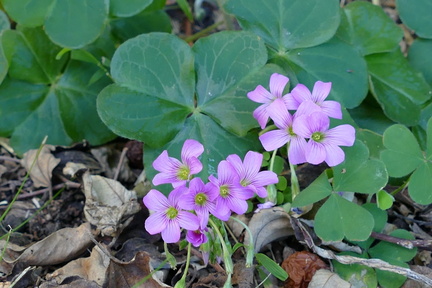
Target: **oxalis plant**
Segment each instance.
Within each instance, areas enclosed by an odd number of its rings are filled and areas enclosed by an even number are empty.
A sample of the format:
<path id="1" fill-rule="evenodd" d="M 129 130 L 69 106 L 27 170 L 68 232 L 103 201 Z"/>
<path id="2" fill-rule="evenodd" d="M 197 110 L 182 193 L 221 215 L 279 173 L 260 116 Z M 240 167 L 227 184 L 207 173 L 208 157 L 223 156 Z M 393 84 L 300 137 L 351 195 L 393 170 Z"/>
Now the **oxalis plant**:
<path id="1" fill-rule="evenodd" d="M 148 178 L 157 186 L 149 195 L 154 195 L 147 206 L 167 219 L 190 219 L 186 225 L 183 220 L 173 221 L 186 230 L 187 242 L 196 245 L 214 261 L 221 254 L 229 275 L 231 263 L 226 254 L 229 249 L 223 223 L 231 212 L 244 213 L 245 201 L 256 193 L 261 207 L 282 206 L 290 213 L 302 217 L 312 204 L 318 209 L 313 219 L 314 232 L 324 241 L 346 241 L 361 247 L 363 258 L 380 258 L 392 264 L 406 267 L 417 251 L 370 238 L 372 232 L 382 232 L 387 221 L 386 209 L 392 206 L 394 194 L 407 189 L 412 200 L 421 205 L 432 204 L 432 176 L 431 71 L 432 29 L 430 20 L 430 1 L 396 0 L 401 21 L 418 35 L 405 56 L 399 46 L 404 32 L 379 7 L 364 1 L 355 1 L 342 7 L 338 0 L 289 0 L 281 1 L 235 0 L 218 1 L 221 10 L 237 19 L 242 31 L 222 31 L 199 39 L 191 45 L 171 33 L 169 18 L 164 10 L 165 1 L 109 1 L 45 0 L 3 0 L 0 15 L 0 136 L 8 137 L 18 155 L 36 147 L 47 134 L 49 144 L 66 145 L 86 139 L 93 145 L 105 143 L 118 135 L 144 142 L 144 162 Z M 345 279 L 359 278 L 367 286 L 398 287 L 404 282 L 404 276 L 367 267 L 334 263 L 336 271 Z M 313 164 L 325 162 L 329 167 L 302 192 L 295 177 L 296 165 L 307 162 Z M 166 242 L 177 240 L 180 228 L 166 230 L 166 226 L 149 232 L 161 233 Z M 263 181 L 252 185 L 240 169 L 256 172 Z M 175 167 L 186 185 L 169 179 L 168 167 Z M 291 173 L 290 186 L 280 174 L 285 160 Z M 390 235 L 410 239 L 414 236 L 404 230 L 396 230 Z M 221 253 L 210 249 L 213 242 L 221 242 Z M 256 170 L 262 156 L 265 175 Z M 237 182 L 233 191 L 219 188 Z M 236 205 L 226 201 L 231 192 Z M 175 162 L 168 154 L 183 158 Z M 163 205 L 169 208 L 164 215 L 160 209 Z"/>

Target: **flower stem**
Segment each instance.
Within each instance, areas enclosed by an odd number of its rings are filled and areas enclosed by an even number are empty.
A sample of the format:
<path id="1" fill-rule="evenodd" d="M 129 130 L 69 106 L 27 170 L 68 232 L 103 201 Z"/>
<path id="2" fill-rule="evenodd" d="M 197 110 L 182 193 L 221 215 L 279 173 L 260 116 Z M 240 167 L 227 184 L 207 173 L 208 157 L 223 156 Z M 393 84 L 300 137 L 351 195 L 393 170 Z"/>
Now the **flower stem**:
<path id="1" fill-rule="evenodd" d="M 247 250 L 246 259 L 246 267 L 251 267 L 253 263 L 254 252 L 254 242 L 253 235 L 251 231 L 247 225 L 242 221 L 241 220 L 231 216 L 230 218 L 234 220 L 239 223 L 245 228 L 249 235 L 249 244 L 246 249 Z"/>
<path id="2" fill-rule="evenodd" d="M 233 265 L 230 252 L 227 247 L 225 241 L 224 237 L 222 235 L 217 226 L 212 219 L 209 218 L 209 222 L 212 227 L 220 239 L 223 250 L 223 255 L 225 266 L 226 273 L 227 273 L 229 278 L 230 280 L 230 276 L 233 272 Z"/>
<path id="3" fill-rule="evenodd" d="M 174 288 L 181 288 L 186 287 L 186 280 L 188 269 L 190 263 L 191 249 L 191 244 L 189 241 L 188 245 L 187 254 L 186 264 L 184 272 L 181 279 L 175 284 Z"/>
<path id="4" fill-rule="evenodd" d="M 288 159 L 289 165 L 290 166 L 291 180 L 291 185 L 292 201 L 300 192 L 300 188 L 298 180 L 296 173 L 296 165 L 294 165 L 289 161 L 289 157 Z M 289 151 L 289 143 L 288 141 L 287 147 L 287 151 Z"/>
<path id="5" fill-rule="evenodd" d="M 175 257 L 170 253 L 168 249 L 167 244 L 168 243 L 164 242 L 164 247 L 166 258 L 168 261 L 171 267 L 171 268 L 175 270 L 176 268 L 177 263 Z"/>

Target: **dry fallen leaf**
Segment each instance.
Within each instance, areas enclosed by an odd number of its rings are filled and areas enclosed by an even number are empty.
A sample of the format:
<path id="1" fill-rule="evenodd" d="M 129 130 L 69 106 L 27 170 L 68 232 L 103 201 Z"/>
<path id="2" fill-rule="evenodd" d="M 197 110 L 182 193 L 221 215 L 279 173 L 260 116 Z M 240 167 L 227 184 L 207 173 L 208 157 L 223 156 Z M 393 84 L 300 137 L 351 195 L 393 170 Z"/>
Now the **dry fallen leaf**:
<path id="1" fill-rule="evenodd" d="M 311 281 L 309 284 L 308 288 L 332 288 L 336 287 L 341 288 L 349 288 L 353 286 L 348 282 L 339 277 L 337 274 L 330 271 L 326 269 L 321 269 L 316 272 Z"/>
<path id="2" fill-rule="evenodd" d="M 254 242 L 255 252 L 259 252 L 264 246 L 274 241 L 294 234 L 293 230 L 290 223 L 290 216 L 280 207 L 272 207 L 274 208 L 260 210 L 262 211 L 253 215 L 248 225 L 251 232 L 253 236 Z M 249 233 L 245 233 L 245 244 L 250 244 L 250 238 Z"/>
<path id="3" fill-rule="evenodd" d="M 152 269 L 150 262 L 150 257 L 148 253 L 143 251 L 137 253 L 135 257 L 132 261 L 124 263 L 120 263 L 111 261 L 108 269 L 107 281 L 105 282 L 104 287 L 110 288 L 127 287 L 131 287 L 135 285 L 151 273 Z M 155 279 L 149 276 L 148 280 L 135 287 L 150 288 L 157 288 L 172 287 L 159 282 Z"/>
<path id="4" fill-rule="evenodd" d="M 284 260 L 281 266 L 288 273 L 289 277 L 284 287 L 287 288 L 306 288 L 317 270 L 327 268 L 327 265 L 315 254 L 305 251 L 301 251 L 293 254 Z"/>
<path id="5" fill-rule="evenodd" d="M 85 223 L 75 228 L 64 228 L 57 231 L 42 240 L 37 242 L 25 250 L 17 260 L 17 261 L 29 266 L 33 265 L 35 266 L 54 265 L 66 262 L 79 256 L 92 244 L 91 237 L 91 228 L 89 223 Z"/>
<path id="6" fill-rule="evenodd" d="M 110 261 L 109 256 L 104 253 L 98 246 L 94 246 L 91 253 L 90 257 L 84 258 L 80 258 L 70 262 L 61 268 L 46 276 L 46 279 L 53 283 L 62 284 L 66 278 L 75 276 L 79 277 L 88 281 L 93 281 L 99 285 L 102 286 L 105 281 L 106 271 L 109 265 Z"/>
<path id="7" fill-rule="evenodd" d="M 24 158 L 22 160 L 22 164 L 29 173 L 35 187 L 50 187 L 51 184 L 52 172 L 59 163 L 61 159 L 56 159 L 51 152 L 55 150 L 55 147 L 51 145 L 44 145 L 41 150 L 35 163 L 31 170 L 30 169 L 37 155 L 37 150 L 30 150 L 24 154 Z"/>
<path id="8" fill-rule="evenodd" d="M 83 188 L 86 199 L 84 210 L 84 214 L 87 220 L 94 225 L 100 230 L 102 235 L 115 237 L 119 235 L 123 228 L 129 224 L 132 219 L 132 216 L 138 212 L 141 208 L 137 201 L 136 193 L 133 191 L 127 190 L 122 184 L 117 181 L 100 176 L 94 175 L 90 175 L 89 172 L 85 172 L 82 178 L 84 187 Z"/>

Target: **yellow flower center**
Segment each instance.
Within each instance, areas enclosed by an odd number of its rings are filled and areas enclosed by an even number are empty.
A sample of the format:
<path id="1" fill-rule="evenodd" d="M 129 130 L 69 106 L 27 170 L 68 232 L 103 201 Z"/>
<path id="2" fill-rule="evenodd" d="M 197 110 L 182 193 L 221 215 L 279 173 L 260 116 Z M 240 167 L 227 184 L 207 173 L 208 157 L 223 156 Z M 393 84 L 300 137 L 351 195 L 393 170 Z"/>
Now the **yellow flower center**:
<path id="1" fill-rule="evenodd" d="M 320 141 L 324 140 L 325 136 L 323 133 L 319 132 L 315 132 L 311 135 L 311 139 L 315 141 L 316 142 L 322 142 Z"/>
<path id="2" fill-rule="evenodd" d="M 198 193 L 195 197 L 195 202 L 196 204 L 201 206 L 205 204 L 206 204 L 207 200 L 207 195 L 203 193 Z"/>
<path id="3" fill-rule="evenodd" d="M 178 210 L 173 207 L 171 207 L 167 209 L 166 214 L 169 219 L 173 219 L 177 217 L 178 213 Z"/>
<path id="4" fill-rule="evenodd" d="M 190 169 L 186 166 L 181 166 L 183 167 L 180 167 L 177 173 L 177 176 L 179 180 L 189 180 Z"/>
<path id="5" fill-rule="evenodd" d="M 229 195 L 229 189 L 227 185 L 224 185 L 220 187 L 220 195 L 225 198 L 226 197 Z"/>

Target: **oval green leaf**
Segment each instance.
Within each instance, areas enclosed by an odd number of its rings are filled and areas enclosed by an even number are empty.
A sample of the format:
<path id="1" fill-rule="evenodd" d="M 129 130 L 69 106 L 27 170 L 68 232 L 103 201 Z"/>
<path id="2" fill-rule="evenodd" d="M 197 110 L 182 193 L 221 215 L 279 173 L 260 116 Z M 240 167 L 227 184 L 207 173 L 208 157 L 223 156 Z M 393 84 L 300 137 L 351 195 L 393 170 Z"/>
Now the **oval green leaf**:
<path id="1" fill-rule="evenodd" d="M 257 253 L 255 256 L 258 262 L 268 270 L 271 274 L 277 278 L 282 281 L 285 281 L 288 277 L 288 275 L 286 271 L 279 265 L 266 255 L 261 253 Z"/>
<path id="2" fill-rule="evenodd" d="M 1 10 L 0 11 L 0 35 L 2 31 L 10 29 L 10 24 L 8 16 Z"/>
<path id="3" fill-rule="evenodd" d="M 2 0 L 3 6 L 10 17 L 18 23 L 25 26 L 30 27 L 35 27 L 43 25 L 47 14 L 53 4 L 54 0 Z"/>
<path id="4" fill-rule="evenodd" d="M 292 50 L 285 55 L 297 77 L 299 82 L 311 88 L 316 81 L 332 82 L 332 90 L 330 93 L 329 98 L 339 101 L 345 108 L 353 108 L 359 105 L 366 96 L 368 89 L 367 78 L 368 80 L 366 65 L 365 61 L 353 47 L 335 38 L 330 41 L 321 45 L 312 48 Z"/>
<path id="5" fill-rule="evenodd" d="M 345 238 L 354 241 L 362 241 L 368 238 L 374 226 L 374 220 L 371 214 L 364 208 L 341 197 L 336 194 L 332 194 L 324 204 L 318 211 L 315 217 L 315 232 L 323 241 L 340 241 Z"/>
<path id="6" fill-rule="evenodd" d="M 306 6 L 303 0 L 279 1 L 261 1 L 239 0 L 227 0 L 224 7 L 228 13 L 234 14 L 244 30 L 253 32 L 259 36 L 270 46 L 275 50 L 282 52 L 293 49 L 315 46 L 325 42 L 331 38 L 335 33 L 339 24 L 340 19 L 339 6 L 339 1 L 333 0 L 309 0 Z"/>
<path id="7" fill-rule="evenodd" d="M 390 127 L 384 132 L 383 139 L 384 146 L 388 149 L 381 152 L 381 159 L 386 165 L 389 175 L 393 177 L 402 177 L 407 175 L 419 166 L 424 160 L 422 152 L 417 141 L 412 133 L 404 125 L 397 124 Z"/>
<path id="8" fill-rule="evenodd" d="M 396 0 L 396 4 L 400 17 L 405 25 L 406 25 L 411 29 L 415 31 L 418 36 L 425 38 L 432 39 L 432 22 L 430 21 L 430 17 L 432 9 L 432 2 L 428 0 L 418 0 L 414 3 L 410 0 Z"/>
<path id="9" fill-rule="evenodd" d="M 127 1 L 121 0 L 110 0 L 110 7 L 109 7 L 111 15 L 119 17 L 129 17 L 137 14 L 143 10 L 148 6 L 151 4 L 152 0 L 131 0 Z"/>
<path id="10" fill-rule="evenodd" d="M 325 171 L 316 179 L 305 189 L 301 191 L 299 195 L 296 196 L 292 203 L 292 207 L 302 207 L 316 202 L 323 199 L 331 194 L 332 188 L 329 182 L 326 171 Z"/>
<path id="11" fill-rule="evenodd" d="M 388 178 L 386 168 L 383 162 L 378 159 L 369 159 L 369 151 L 366 145 L 357 139 L 354 146 L 345 148 L 345 161 L 333 168 L 334 174 L 334 182 L 333 186 L 334 191 L 347 192 L 354 192 L 370 194 L 376 193 L 386 185 Z"/>
<path id="12" fill-rule="evenodd" d="M 402 29 L 397 26 L 392 19 L 387 16 L 381 7 L 368 2 L 360 1 L 350 2 L 343 10 L 346 17 L 342 17 L 342 22 L 339 28 L 337 35 L 353 45 L 359 50 L 362 55 L 366 55 L 375 53 L 388 52 L 394 50 L 402 39 L 403 35 Z"/>
<path id="13" fill-rule="evenodd" d="M 45 22 L 45 30 L 50 39 L 59 46 L 75 49 L 81 48 L 97 39 L 102 33 L 108 18 L 108 12 L 109 4 L 107 0 L 94 0 L 90 1 L 82 0 L 64 0 L 60 1 L 55 1 L 53 6 L 49 13 Z"/>
<path id="14" fill-rule="evenodd" d="M 409 49 L 408 54 L 408 60 L 411 65 L 415 68 L 422 72 L 424 77 L 430 86 L 432 86 L 432 52 L 431 54 L 432 48 L 432 40 L 426 39 L 417 38 L 412 44 Z"/>
<path id="15" fill-rule="evenodd" d="M 391 120 L 410 126 L 418 124 L 420 117 L 420 105 L 429 99 L 429 95 L 430 88 L 421 74 L 410 66 L 407 60 L 399 50 L 394 52 L 370 55 L 366 57 L 369 72 L 371 76 L 371 91 L 381 106 L 384 112 Z"/>

